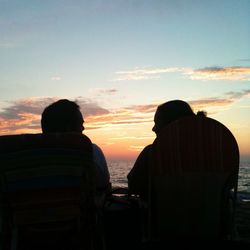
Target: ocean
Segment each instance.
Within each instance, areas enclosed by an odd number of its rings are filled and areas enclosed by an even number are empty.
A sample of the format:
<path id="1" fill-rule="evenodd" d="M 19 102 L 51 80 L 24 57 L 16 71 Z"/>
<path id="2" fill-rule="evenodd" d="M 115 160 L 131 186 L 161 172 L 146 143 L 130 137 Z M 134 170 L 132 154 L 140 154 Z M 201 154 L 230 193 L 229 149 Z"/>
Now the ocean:
<path id="1" fill-rule="evenodd" d="M 134 163 L 134 161 L 121 161 L 109 160 L 108 163 L 110 173 L 111 181 L 113 186 L 126 187 L 127 185 L 127 175 L 131 169 Z M 250 196 L 250 160 L 242 160 L 240 164 L 239 172 L 238 185 L 238 191 L 242 193 L 249 193 Z"/>

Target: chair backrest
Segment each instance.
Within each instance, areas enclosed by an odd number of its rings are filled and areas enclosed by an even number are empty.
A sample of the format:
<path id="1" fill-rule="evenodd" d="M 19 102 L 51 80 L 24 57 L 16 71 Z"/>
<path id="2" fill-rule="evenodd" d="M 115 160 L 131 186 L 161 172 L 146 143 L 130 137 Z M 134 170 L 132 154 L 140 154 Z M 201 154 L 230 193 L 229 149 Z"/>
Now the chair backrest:
<path id="1" fill-rule="evenodd" d="M 38 232 L 42 235 L 47 233 L 56 240 L 55 235 L 58 235 L 58 231 L 63 231 L 63 228 L 71 226 L 70 230 L 76 230 L 75 234 L 82 234 L 82 239 L 85 231 L 86 240 L 91 241 L 92 233 L 94 233 L 94 225 L 96 217 L 95 210 L 95 192 L 94 173 L 92 151 L 92 144 L 87 136 L 71 133 L 66 133 L 62 134 L 32 134 L 0 136 L 0 189 L 2 226 L 2 236 L 6 241 L 10 237 L 12 246 L 20 243 L 21 241 L 14 237 L 14 232 L 19 231 L 19 239 L 23 231 L 31 233 Z M 36 242 L 36 249 L 41 242 Z M 91 245 L 93 243 L 89 242 L 87 244 Z M 47 240 L 44 237 L 43 242 Z M 9 243 L 5 242 L 5 246 Z"/>
<path id="2" fill-rule="evenodd" d="M 165 127 L 157 137 L 153 143 L 150 167 L 149 197 L 148 232 L 150 238 L 155 240 L 168 239 L 218 239 L 226 237 L 230 234 L 229 229 L 232 226 L 234 213 L 237 188 L 239 164 L 239 152 L 237 143 L 231 132 L 223 125 L 214 119 L 196 116 L 182 119 L 172 123 Z M 232 193 L 232 210 L 229 215 L 229 197 Z"/>

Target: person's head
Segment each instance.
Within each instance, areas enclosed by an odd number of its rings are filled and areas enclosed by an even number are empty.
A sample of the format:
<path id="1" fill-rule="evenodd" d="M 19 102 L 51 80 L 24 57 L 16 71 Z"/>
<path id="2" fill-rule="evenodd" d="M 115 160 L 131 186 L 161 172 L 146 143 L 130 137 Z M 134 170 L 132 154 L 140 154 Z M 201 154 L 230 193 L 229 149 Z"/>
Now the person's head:
<path id="1" fill-rule="evenodd" d="M 192 109 L 189 104 L 181 100 L 173 100 L 162 104 L 158 106 L 155 114 L 154 119 L 155 124 L 152 129 L 157 135 L 161 130 L 161 129 L 171 122 L 187 116 L 195 115 Z"/>
<path id="2" fill-rule="evenodd" d="M 66 99 L 62 99 L 53 103 L 45 108 L 42 114 L 41 125 L 43 133 L 68 132 L 77 132 L 81 133 L 84 129 L 83 123 L 84 123 L 83 117 L 81 113 L 80 108 L 78 104 L 72 101 L 70 101 Z"/>

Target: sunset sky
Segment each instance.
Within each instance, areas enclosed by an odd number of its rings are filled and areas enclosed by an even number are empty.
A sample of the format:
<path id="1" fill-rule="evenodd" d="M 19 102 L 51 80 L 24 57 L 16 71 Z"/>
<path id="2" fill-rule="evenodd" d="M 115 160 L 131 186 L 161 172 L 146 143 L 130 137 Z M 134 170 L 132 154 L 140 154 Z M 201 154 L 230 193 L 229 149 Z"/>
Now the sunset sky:
<path id="1" fill-rule="evenodd" d="M 242 156 L 250 156 L 250 0 L 244 0 L 85 0 L 0 0 L 0 134 L 36 133 L 41 132 L 40 125 L 41 113 L 45 107 L 54 101 L 63 98 L 77 101 L 85 118 L 85 133 L 102 148 L 107 158 L 135 159 L 144 146 L 152 142 L 155 136 L 151 129 L 153 125 L 153 118 L 157 105 L 173 99 L 182 99 L 190 103 L 194 110 L 206 110 L 209 116 L 221 122 L 229 128 L 237 139 Z"/>

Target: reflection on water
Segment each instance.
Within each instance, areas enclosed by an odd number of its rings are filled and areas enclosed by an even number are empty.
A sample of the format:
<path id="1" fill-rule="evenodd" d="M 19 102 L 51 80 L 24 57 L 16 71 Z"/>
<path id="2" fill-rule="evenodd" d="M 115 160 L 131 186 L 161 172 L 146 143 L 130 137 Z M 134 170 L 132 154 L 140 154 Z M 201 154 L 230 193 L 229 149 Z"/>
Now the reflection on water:
<path id="1" fill-rule="evenodd" d="M 109 170 L 112 184 L 114 186 L 126 187 L 127 185 L 127 175 L 131 169 L 134 163 L 133 161 L 108 161 Z"/>
<path id="2" fill-rule="evenodd" d="M 248 161 L 242 161 L 240 165 L 239 173 L 238 186 L 238 190 L 241 191 L 249 192 L 250 194 L 250 162 Z"/>
<path id="3" fill-rule="evenodd" d="M 110 171 L 111 181 L 113 186 L 117 186 L 126 187 L 127 185 L 127 175 L 131 169 L 134 163 L 134 161 L 108 161 L 109 171 Z M 239 173 L 238 188 L 239 191 L 249 192 L 250 194 L 250 162 L 248 161 L 242 161 L 240 165 Z"/>

